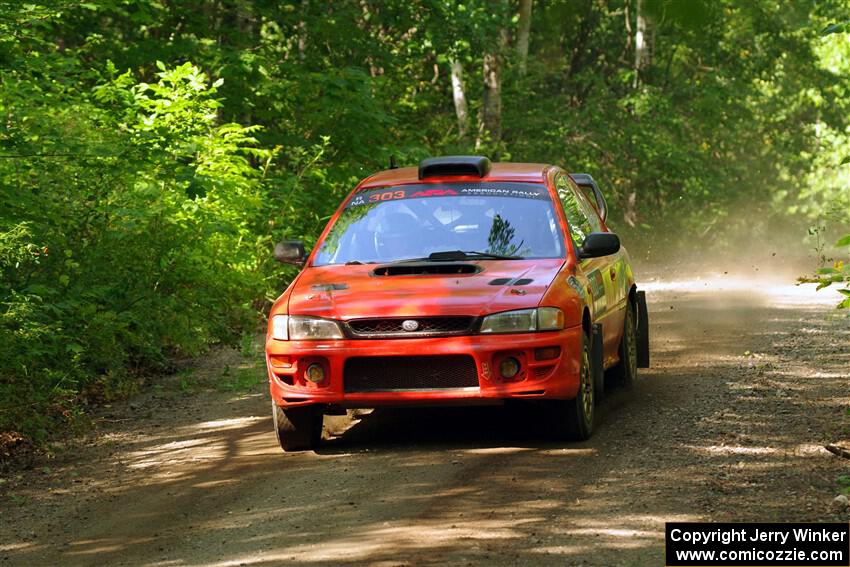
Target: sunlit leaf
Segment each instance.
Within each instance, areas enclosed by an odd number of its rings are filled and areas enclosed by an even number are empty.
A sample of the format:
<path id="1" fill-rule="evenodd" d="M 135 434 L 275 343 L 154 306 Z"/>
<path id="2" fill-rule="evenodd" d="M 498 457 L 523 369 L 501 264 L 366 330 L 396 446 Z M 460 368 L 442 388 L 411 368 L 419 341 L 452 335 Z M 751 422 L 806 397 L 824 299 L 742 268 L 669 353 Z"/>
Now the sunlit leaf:
<path id="1" fill-rule="evenodd" d="M 76 354 L 78 354 L 84 351 L 84 347 L 81 345 L 77 343 L 69 343 L 66 347 L 66 351 Z"/>
<path id="2" fill-rule="evenodd" d="M 845 21 L 840 23 L 834 23 L 827 26 L 820 32 L 821 36 L 825 36 L 836 33 L 841 33 L 845 31 L 846 25 Z"/>

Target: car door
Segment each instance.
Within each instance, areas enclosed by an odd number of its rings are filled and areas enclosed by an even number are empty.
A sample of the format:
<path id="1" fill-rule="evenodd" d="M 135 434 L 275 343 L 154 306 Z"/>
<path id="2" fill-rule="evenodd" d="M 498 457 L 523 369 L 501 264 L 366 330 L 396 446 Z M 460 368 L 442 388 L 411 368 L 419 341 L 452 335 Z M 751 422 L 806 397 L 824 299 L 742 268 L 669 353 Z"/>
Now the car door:
<path id="1" fill-rule="evenodd" d="M 615 359 L 622 329 L 622 315 L 618 308 L 621 296 L 619 281 L 624 275 L 617 272 L 622 262 L 620 253 L 608 256 L 581 260 L 577 266 L 585 281 L 591 300 L 591 313 L 594 323 L 602 323 L 604 351 L 604 357 L 606 366 Z M 573 184 L 566 175 L 559 175 L 556 179 L 556 188 L 570 228 L 570 235 L 577 249 L 589 233 L 606 231 L 594 208 Z"/>

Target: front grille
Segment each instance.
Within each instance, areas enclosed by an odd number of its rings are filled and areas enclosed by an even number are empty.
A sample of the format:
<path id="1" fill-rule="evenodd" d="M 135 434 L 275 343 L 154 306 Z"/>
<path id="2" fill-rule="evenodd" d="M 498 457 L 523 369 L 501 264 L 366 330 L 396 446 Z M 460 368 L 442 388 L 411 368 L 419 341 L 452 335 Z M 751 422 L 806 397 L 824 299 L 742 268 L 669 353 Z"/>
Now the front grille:
<path id="1" fill-rule="evenodd" d="M 446 316 L 442 317 L 378 318 L 351 320 L 347 324 L 353 337 L 395 337 L 399 338 L 421 336 L 432 336 L 468 334 L 471 330 L 475 321 L 475 317 L 465 316 Z M 404 321 L 416 321 L 418 327 L 412 331 L 408 331 L 403 328 Z"/>
<path id="2" fill-rule="evenodd" d="M 344 392 L 362 392 L 447 389 L 475 387 L 479 386 L 476 366 L 472 357 L 467 355 L 448 355 L 440 356 L 353 357 L 347 360 L 344 369 Z"/>

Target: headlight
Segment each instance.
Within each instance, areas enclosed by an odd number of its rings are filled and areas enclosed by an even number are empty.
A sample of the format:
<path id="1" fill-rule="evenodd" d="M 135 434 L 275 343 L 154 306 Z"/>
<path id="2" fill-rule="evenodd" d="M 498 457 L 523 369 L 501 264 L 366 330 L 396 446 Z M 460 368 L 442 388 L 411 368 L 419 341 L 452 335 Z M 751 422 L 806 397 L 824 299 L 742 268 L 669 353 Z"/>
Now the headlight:
<path id="1" fill-rule="evenodd" d="M 343 335 L 337 323 L 331 320 L 311 317 L 279 315 L 275 315 L 272 319 L 272 338 L 278 340 L 306 340 L 329 339 L 342 339 Z"/>
<path id="2" fill-rule="evenodd" d="M 290 316 L 288 328 L 290 340 L 342 339 L 343 335 L 337 323 L 331 320 L 311 317 L 295 316 Z"/>
<path id="3" fill-rule="evenodd" d="M 560 309 L 551 307 L 543 307 L 534 309 L 527 309 L 498 313 L 484 317 L 480 333 L 518 333 L 539 331 L 558 330 L 564 328 L 564 315 Z"/>

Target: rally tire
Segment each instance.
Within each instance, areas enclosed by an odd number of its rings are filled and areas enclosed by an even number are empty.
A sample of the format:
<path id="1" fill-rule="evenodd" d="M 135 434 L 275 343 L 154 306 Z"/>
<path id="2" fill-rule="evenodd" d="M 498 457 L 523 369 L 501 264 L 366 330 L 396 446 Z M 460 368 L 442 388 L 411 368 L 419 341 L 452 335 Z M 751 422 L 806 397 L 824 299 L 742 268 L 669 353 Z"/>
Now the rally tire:
<path id="1" fill-rule="evenodd" d="M 630 300 L 626 307 L 626 312 L 624 320 L 624 327 L 622 336 L 618 350 L 620 361 L 611 370 L 611 375 L 617 383 L 630 389 L 634 386 L 637 377 L 638 361 L 637 322 L 634 304 Z"/>
<path id="2" fill-rule="evenodd" d="M 280 447 L 286 452 L 310 450 L 316 447 L 321 439 L 323 415 L 318 406 L 312 405 L 283 409 L 272 401 L 272 411 L 274 427 Z"/>
<path id="3" fill-rule="evenodd" d="M 568 400 L 552 400 L 547 402 L 546 414 L 550 429 L 556 438 L 574 441 L 583 441 L 589 439 L 593 432 L 596 417 L 594 387 L 590 340 L 587 334 L 582 334 L 582 343 L 581 361 L 579 373 L 579 389 L 575 398 Z"/>

